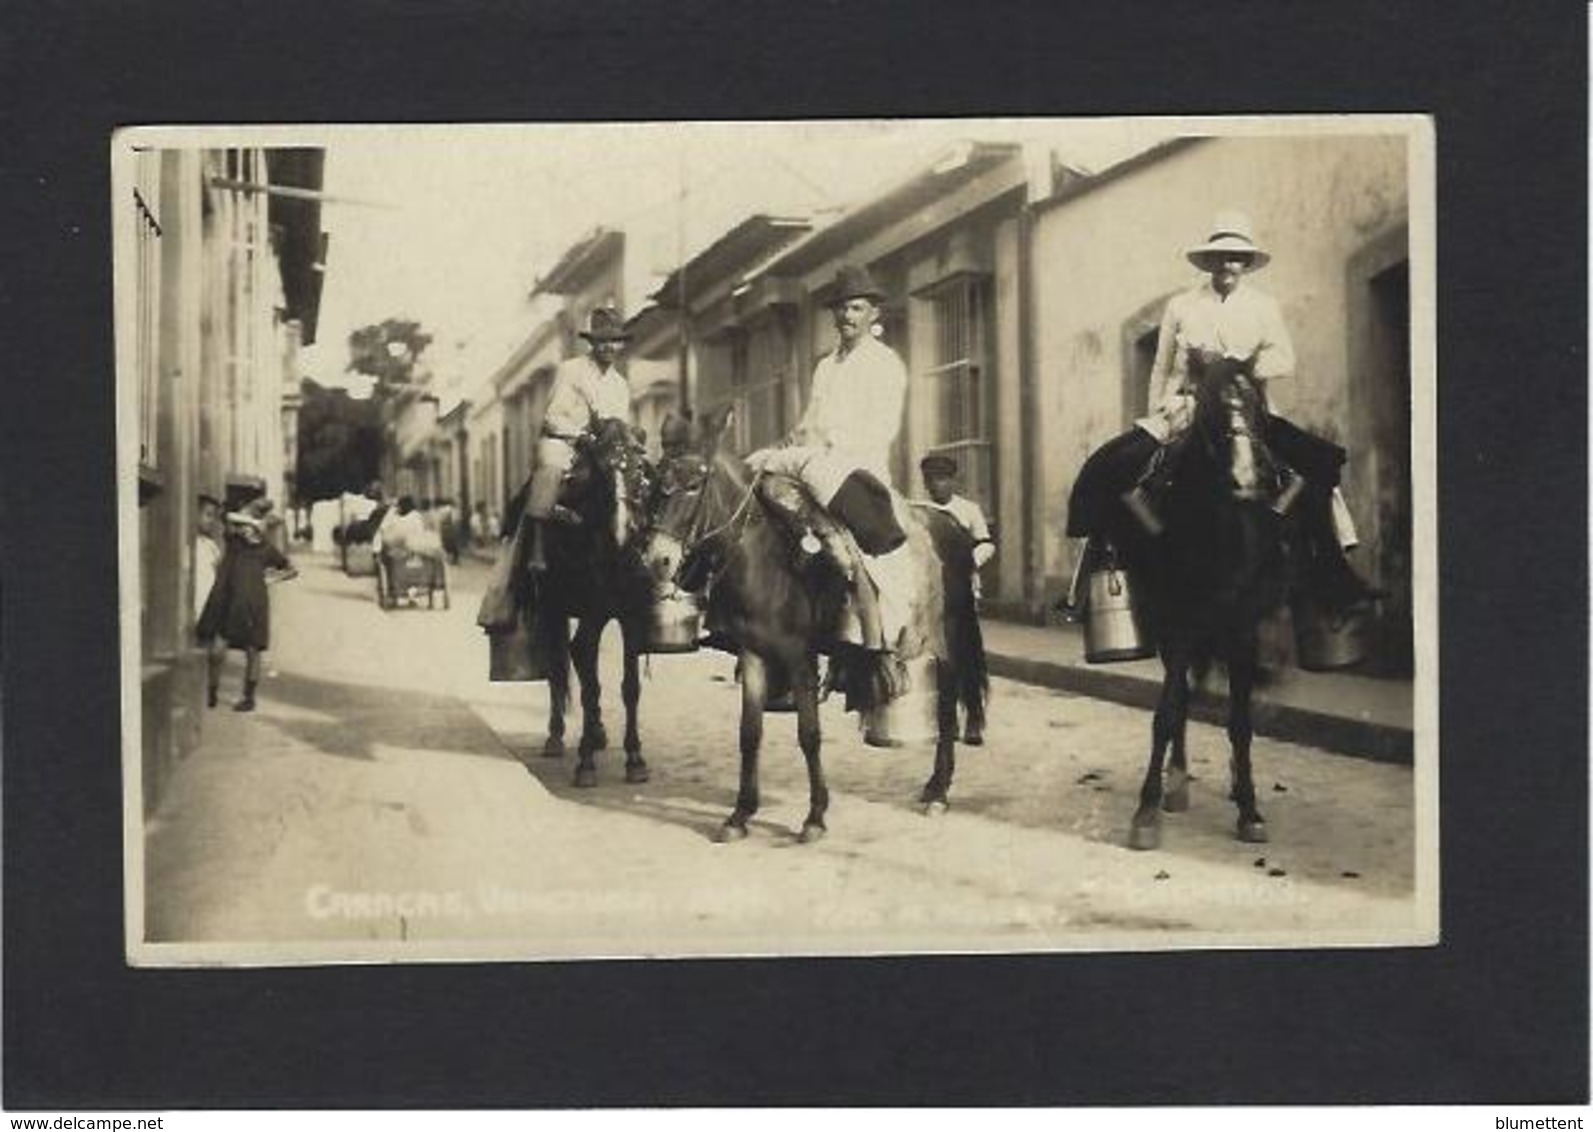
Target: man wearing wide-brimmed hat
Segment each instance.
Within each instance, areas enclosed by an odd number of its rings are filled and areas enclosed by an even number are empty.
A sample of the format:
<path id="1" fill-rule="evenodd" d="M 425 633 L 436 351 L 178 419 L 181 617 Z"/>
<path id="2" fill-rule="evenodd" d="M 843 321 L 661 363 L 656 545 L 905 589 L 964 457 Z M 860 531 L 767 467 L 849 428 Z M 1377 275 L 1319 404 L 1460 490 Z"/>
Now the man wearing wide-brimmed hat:
<path id="1" fill-rule="evenodd" d="M 793 475 L 803 481 L 821 505 L 850 529 L 867 558 L 867 569 L 879 591 L 878 628 L 873 629 L 865 612 L 865 636 L 877 634 L 880 639 L 864 642 L 879 649 L 891 649 L 907 621 L 914 565 L 905 551 L 906 536 L 895 513 L 896 499 L 890 488 L 889 456 L 902 422 L 908 378 L 903 360 L 876 336 L 884 292 L 865 268 L 846 264 L 839 269 L 828 296 L 839 343 L 815 365 L 808 406 L 794 431 L 781 446 L 753 453 L 746 462 L 755 469 Z"/>
<path id="2" fill-rule="evenodd" d="M 544 525 L 551 517 L 568 521 L 574 517 L 557 504 L 561 483 L 573 464 L 576 439 L 598 420 L 614 419 L 631 422 L 631 393 L 628 379 L 615 367 L 623 347 L 630 335 L 619 312 L 611 307 L 598 307 L 591 312 L 588 329 L 579 333 L 589 345 L 589 355 L 573 357 L 560 364 L 553 378 L 524 509 L 532 523 L 531 546 L 527 562 L 530 570 L 545 570 Z"/>
<path id="3" fill-rule="evenodd" d="M 1272 257 L 1254 238 L 1249 216 L 1236 210 L 1219 211 L 1206 238 L 1185 250 L 1185 258 L 1207 276 L 1200 284 L 1170 298 L 1163 315 L 1149 385 L 1150 413 L 1126 433 L 1099 448 L 1081 468 L 1069 502 L 1068 535 L 1095 539 L 1102 535 L 1114 508 L 1125 507 L 1153 534 L 1161 522 L 1136 486 L 1160 447 L 1183 436 L 1194 417 L 1190 378 L 1215 366 L 1230 366 L 1263 388 L 1294 376 L 1294 349 L 1277 300 L 1248 282 L 1248 276 L 1266 266 Z M 1345 451 L 1273 415 L 1268 428 L 1268 444 L 1307 484 L 1307 526 L 1321 548 L 1323 598 L 1334 608 L 1346 608 L 1373 595 L 1344 560 L 1343 550 L 1355 544 L 1354 528 L 1334 523 L 1341 516 L 1345 525 L 1349 514 L 1337 492 Z M 1078 594 L 1063 599 L 1070 611 L 1077 611 Z"/>

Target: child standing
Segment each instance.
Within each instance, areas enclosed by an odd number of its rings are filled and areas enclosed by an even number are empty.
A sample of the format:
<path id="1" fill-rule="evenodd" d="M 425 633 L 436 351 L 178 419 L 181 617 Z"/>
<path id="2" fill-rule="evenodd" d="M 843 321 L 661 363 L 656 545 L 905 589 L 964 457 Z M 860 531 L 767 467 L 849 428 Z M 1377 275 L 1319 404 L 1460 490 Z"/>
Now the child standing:
<path id="1" fill-rule="evenodd" d="M 933 506 L 949 514 L 967 533 L 971 542 L 972 575 L 971 580 L 973 615 L 968 620 L 969 639 L 958 652 L 979 658 L 965 675 L 958 693 L 965 712 L 964 743 L 973 746 L 982 745 L 985 722 L 985 697 L 987 690 L 984 676 L 983 645 L 977 617 L 978 606 L 982 593 L 979 569 L 994 556 L 996 548 L 985 515 L 977 503 L 956 493 L 958 465 L 952 457 L 943 453 L 930 453 L 920 461 L 921 475 Z"/>
<path id="2" fill-rule="evenodd" d="M 227 514 L 228 537 L 216 580 L 200 618 L 196 632 L 208 649 L 208 707 L 217 706 L 221 670 L 228 647 L 245 651 L 246 663 L 243 697 L 234 706 L 235 711 L 246 712 L 255 710 L 255 691 L 259 680 L 260 654 L 269 648 L 270 616 L 267 571 L 275 571 L 283 581 L 297 574 L 286 557 L 265 539 L 262 502 L 258 501 L 242 511 Z"/>

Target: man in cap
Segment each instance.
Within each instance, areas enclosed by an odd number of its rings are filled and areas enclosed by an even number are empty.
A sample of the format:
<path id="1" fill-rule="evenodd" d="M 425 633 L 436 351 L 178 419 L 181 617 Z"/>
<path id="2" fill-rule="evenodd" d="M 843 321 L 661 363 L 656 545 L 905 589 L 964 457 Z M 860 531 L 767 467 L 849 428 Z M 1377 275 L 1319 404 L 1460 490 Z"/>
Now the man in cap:
<path id="1" fill-rule="evenodd" d="M 968 602 L 966 632 L 958 656 L 970 658 L 975 654 L 980 658 L 975 667 L 969 661 L 959 666 L 958 698 L 964 709 L 964 743 L 979 747 L 983 742 L 988 681 L 982 677 L 985 670 L 983 639 L 978 624 L 978 607 L 982 594 L 979 571 L 994 556 L 996 549 L 985 514 L 979 504 L 957 492 L 958 465 L 955 459 L 943 452 L 931 452 L 920 461 L 920 469 L 931 506 L 948 514 L 968 534 L 970 575 L 965 596 L 956 600 Z M 952 582 L 947 583 L 948 601 L 952 600 Z"/>
<path id="2" fill-rule="evenodd" d="M 920 462 L 920 468 L 926 490 L 933 505 L 951 515 L 968 533 L 972 541 L 973 591 L 977 600 L 982 594 L 978 571 L 995 556 L 996 548 L 985 514 L 979 504 L 957 492 L 958 463 L 949 454 L 936 452 L 926 455 Z"/>
<path id="3" fill-rule="evenodd" d="M 893 649 L 907 620 L 914 571 L 890 489 L 889 454 L 900 430 L 908 380 L 905 365 L 895 351 L 879 340 L 878 320 L 885 294 L 865 268 L 849 265 L 840 267 L 832 288 L 831 308 L 839 344 L 816 363 L 806 412 L 782 446 L 753 453 L 746 462 L 756 470 L 791 474 L 802 480 L 823 507 L 850 530 L 865 555 L 867 571 L 879 590 L 878 640 L 865 640 L 865 644 L 880 651 Z"/>
<path id="4" fill-rule="evenodd" d="M 629 336 L 619 312 L 611 307 L 598 307 L 591 312 L 588 329 L 579 333 L 588 343 L 589 355 L 572 357 L 559 364 L 554 376 L 526 496 L 525 511 L 532 524 L 528 568 L 541 572 L 547 569 L 544 543 L 546 521 L 571 522 L 579 518 L 558 503 L 559 489 L 574 460 L 576 440 L 599 419 L 615 419 L 631 423 L 631 394 L 628 379 L 617 369 L 617 361 Z"/>
<path id="5" fill-rule="evenodd" d="M 1272 257 L 1253 238 L 1250 220 L 1242 211 L 1218 212 L 1207 240 L 1186 250 L 1185 257 L 1207 276 L 1201 283 L 1169 299 L 1163 315 L 1149 385 L 1151 412 L 1126 433 L 1099 448 L 1081 469 L 1069 502 L 1068 535 L 1096 539 L 1102 536 L 1114 507 L 1125 506 L 1150 533 L 1159 533 L 1160 523 L 1139 485 L 1158 449 L 1182 437 L 1193 420 L 1192 379 L 1217 367 L 1229 367 L 1249 378 L 1266 393 L 1273 383 L 1294 377 L 1294 349 L 1277 300 L 1248 282 L 1248 276 L 1264 267 Z M 1376 595 L 1352 571 L 1343 553 L 1358 541 L 1337 485 L 1345 451 L 1276 416 L 1269 417 L 1268 440 L 1275 453 L 1304 479 L 1305 519 L 1320 565 L 1316 584 L 1330 605 L 1343 610 Z M 1063 606 L 1076 614 L 1081 569 Z M 1093 553 L 1087 545 L 1081 563 Z"/>

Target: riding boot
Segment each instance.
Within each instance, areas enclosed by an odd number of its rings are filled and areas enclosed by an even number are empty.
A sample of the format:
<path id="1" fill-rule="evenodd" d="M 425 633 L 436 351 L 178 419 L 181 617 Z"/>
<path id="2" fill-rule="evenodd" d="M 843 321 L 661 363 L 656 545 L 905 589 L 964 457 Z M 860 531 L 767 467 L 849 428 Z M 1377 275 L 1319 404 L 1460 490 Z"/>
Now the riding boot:
<path id="1" fill-rule="evenodd" d="M 878 596 L 871 582 L 865 577 L 855 575 L 851 587 L 861 628 L 863 647 L 869 652 L 880 653 L 888 650 Z"/>
<path id="2" fill-rule="evenodd" d="M 256 709 L 255 694 L 256 682 L 245 680 L 243 698 L 234 704 L 234 710 L 238 712 L 251 712 Z"/>

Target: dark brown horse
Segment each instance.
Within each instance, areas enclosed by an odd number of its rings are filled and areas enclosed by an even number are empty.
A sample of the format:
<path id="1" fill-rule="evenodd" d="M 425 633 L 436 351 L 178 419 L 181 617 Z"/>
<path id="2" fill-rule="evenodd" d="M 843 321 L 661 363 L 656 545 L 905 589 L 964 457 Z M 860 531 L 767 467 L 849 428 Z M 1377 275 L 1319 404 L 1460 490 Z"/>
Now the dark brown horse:
<path id="1" fill-rule="evenodd" d="M 830 652 L 832 671 L 848 646 L 832 644 L 827 627 L 834 624 L 844 588 L 839 575 L 820 555 L 805 559 L 787 527 L 768 509 L 743 464 L 718 450 L 730 416 L 726 412 L 704 420 L 700 443 L 706 471 L 699 484 L 673 492 L 657 509 L 646 557 L 658 579 L 678 578 L 692 590 L 709 574 L 708 625 L 720 645 L 738 656 L 742 691 L 740 785 L 734 808 L 721 827 L 720 840 L 741 840 L 760 804 L 758 768 L 766 705 L 789 694 L 796 707 L 798 741 L 808 768 L 810 804 L 799 838 L 808 843 L 823 836 L 829 797 L 821 760 L 819 655 Z M 948 608 L 954 617 L 973 608 L 946 602 L 937 540 L 955 540 L 958 527 L 949 516 L 916 510 L 906 528 L 919 579 L 909 637 L 923 644 L 935 689 L 936 738 L 934 768 L 918 799 L 928 813 L 945 810 L 954 769 L 958 683 L 955 663 L 945 643 L 969 640 L 969 634 L 947 625 Z"/>
<path id="2" fill-rule="evenodd" d="M 551 707 L 544 756 L 560 757 L 564 754 L 571 660 L 580 684 L 582 725 L 574 783 L 581 788 L 596 785 L 595 753 L 607 748 L 608 738 L 602 721 L 599 652 L 603 632 L 611 621 L 619 623 L 623 641 L 622 695 L 625 711 L 625 781 L 637 784 L 649 780 L 638 728 L 638 708 L 641 687 L 638 666 L 652 594 L 651 580 L 640 554 L 652 473 L 629 427 L 618 421 L 600 420 L 578 442 L 575 460 L 561 500 L 581 519 L 577 524 L 550 523 L 547 538 L 548 571 L 529 575 L 538 645 L 547 659 Z M 509 508 L 509 523 L 518 523 L 525 496 L 524 489 Z M 568 626 L 572 618 L 578 625 L 572 640 Z"/>
<path id="3" fill-rule="evenodd" d="M 1165 527 L 1160 535 L 1147 536 L 1123 522 L 1111 533 L 1140 589 L 1146 623 L 1157 642 L 1166 675 L 1154 719 L 1152 749 L 1128 843 L 1135 849 L 1159 846 L 1161 811 L 1182 812 L 1189 806 L 1189 788 L 1185 740 L 1192 676 L 1202 674 L 1213 660 L 1226 667 L 1228 678 L 1228 733 L 1231 749 L 1230 796 L 1238 808 L 1236 835 L 1245 842 L 1267 841 L 1266 823 L 1257 805 L 1251 765 L 1251 701 L 1258 673 L 1258 628 L 1284 604 L 1291 580 L 1291 553 L 1296 524 L 1273 508 L 1288 475 L 1266 447 L 1267 416 L 1263 394 L 1238 366 L 1217 362 L 1196 376 L 1194 424 L 1169 455 L 1171 466 L 1160 508 Z"/>

